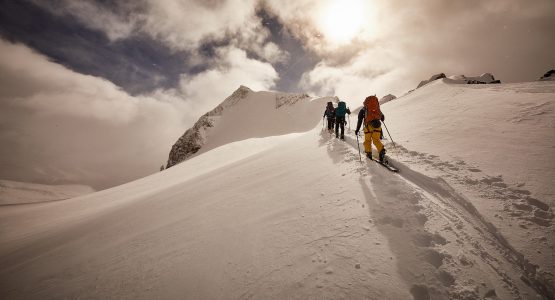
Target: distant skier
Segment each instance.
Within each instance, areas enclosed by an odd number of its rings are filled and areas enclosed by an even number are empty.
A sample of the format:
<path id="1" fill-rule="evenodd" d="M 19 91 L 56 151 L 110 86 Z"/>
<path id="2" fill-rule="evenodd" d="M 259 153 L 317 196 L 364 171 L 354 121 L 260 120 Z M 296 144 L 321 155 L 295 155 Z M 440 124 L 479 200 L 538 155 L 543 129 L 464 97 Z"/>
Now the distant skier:
<path id="1" fill-rule="evenodd" d="M 339 128 L 341 129 L 340 138 L 340 139 L 344 140 L 344 127 L 346 123 L 345 116 L 347 114 L 351 115 L 350 109 L 346 107 L 346 103 L 342 101 L 339 101 L 338 106 L 335 111 L 335 135 L 337 139 L 339 136 Z"/>
<path id="2" fill-rule="evenodd" d="M 378 98 L 375 96 L 368 96 L 363 103 L 363 108 L 359 111 L 357 125 L 355 133 L 357 135 L 362 124 L 364 123 L 364 135 L 365 139 L 364 144 L 365 151 L 368 158 L 372 159 L 372 141 L 377 148 L 379 155 L 380 162 L 383 162 L 386 151 L 380 140 L 380 137 L 382 133 L 381 124 L 380 120 L 384 121 L 385 117 L 380 109 Z"/>
<path id="3" fill-rule="evenodd" d="M 328 126 L 328 131 L 331 133 L 333 129 L 333 126 L 335 122 L 335 109 L 332 102 L 328 102 L 323 116 L 327 118 Z"/>

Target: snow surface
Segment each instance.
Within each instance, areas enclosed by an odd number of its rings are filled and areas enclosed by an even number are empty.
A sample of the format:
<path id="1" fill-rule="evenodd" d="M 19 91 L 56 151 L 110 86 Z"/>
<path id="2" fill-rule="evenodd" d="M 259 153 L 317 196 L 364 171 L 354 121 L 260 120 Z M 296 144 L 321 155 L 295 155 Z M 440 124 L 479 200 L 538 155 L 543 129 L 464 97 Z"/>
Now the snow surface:
<path id="1" fill-rule="evenodd" d="M 206 142 L 217 146 L 164 171 L 121 186 L 64 201 L 0 207 L 0 293 L 7 299 L 49 299 L 72 298 L 116 299 L 476 299 L 553 299 L 555 266 L 553 211 L 553 125 L 555 83 L 544 82 L 489 86 L 453 85 L 440 80 L 383 105 L 387 125 L 396 143 L 386 140 L 391 162 L 402 170 L 398 175 L 367 159 L 360 163 L 356 137 L 348 129 L 345 141 L 336 140 L 320 123 L 326 98 L 320 98 L 321 108 L 303 114 L 313 128 L 300 130 L 305 123 L 282 122 L 250 129 L 256 136 L 240 133 L 255 119 L 267 117 L 259 113 L 268 103 L 244 106 L 225 116 Z M 274 104 L 276 99 L 263 92 L 256 99 Z"/>
<path id="2" fill-rule="evenodd" d="M 25 204 L 50 201 L 63 200 L 90 193 L 94 192 L 93 187 L 82 185 L 51 185 L 28 183 L 6 180 L 0 180 L 0 205 Z"/>

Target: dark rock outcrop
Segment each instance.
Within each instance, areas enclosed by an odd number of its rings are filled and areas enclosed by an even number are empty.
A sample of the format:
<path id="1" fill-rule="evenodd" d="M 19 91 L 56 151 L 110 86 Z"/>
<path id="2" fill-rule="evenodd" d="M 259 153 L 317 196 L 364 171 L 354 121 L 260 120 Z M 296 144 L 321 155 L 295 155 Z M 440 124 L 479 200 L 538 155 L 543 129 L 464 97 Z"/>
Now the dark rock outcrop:
<path id="1" fill-rule="evenodd" d="M 548 71 L 539 79 L 540 81 L 555 80 L 555 70 L 553 69 L 552 69 Z"/>
<path id="2" fill-rule="evenodd" d="M 167 168 L 171 167 L 180 162 L 185 160 L 193 155 L 200 150 L 200 149 L 205 142 L 205 134 L 206 130 L 214 126 L 216 118 L 221 115 L 225 108 L 232 106 L 246 97 L 252 90 L 244 86 L 240 86 L 235 92 L 214 109 L 200 117 L 193 127 L 187 130 L 176 142 L 171 149 L 166 167 Z"/>
<path id="3" fill-rule="evenodd" d="M 438 79 L 446 78 L 446 75 L 444 73 L 441 73 L 431 76 L 429 80 L 425 80 L 420 82 L 420 84 L 416 87 L 418 88 Z"/>

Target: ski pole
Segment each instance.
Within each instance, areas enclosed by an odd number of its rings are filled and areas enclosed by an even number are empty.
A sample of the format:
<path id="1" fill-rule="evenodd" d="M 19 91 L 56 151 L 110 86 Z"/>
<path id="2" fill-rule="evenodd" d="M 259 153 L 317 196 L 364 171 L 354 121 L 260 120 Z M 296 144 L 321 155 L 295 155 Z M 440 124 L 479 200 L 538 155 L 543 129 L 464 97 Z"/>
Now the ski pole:
<path id="1" fill-rule="evenodd" d="M 390 138 L 395 149 L 396 149 L 395 143 L 394 142 L 389 131 L 388 130 L 387 125 L 386 127 L 385 121 L 382 121 Z"/>
<path id="2" fill-rule="evenodd" d="M 356 134 L 357 141 L 357 145 L 359 154 L 359 161 L 362 162 L 360 150 L 360 146 L 359 141 L 358 134 Z"/>

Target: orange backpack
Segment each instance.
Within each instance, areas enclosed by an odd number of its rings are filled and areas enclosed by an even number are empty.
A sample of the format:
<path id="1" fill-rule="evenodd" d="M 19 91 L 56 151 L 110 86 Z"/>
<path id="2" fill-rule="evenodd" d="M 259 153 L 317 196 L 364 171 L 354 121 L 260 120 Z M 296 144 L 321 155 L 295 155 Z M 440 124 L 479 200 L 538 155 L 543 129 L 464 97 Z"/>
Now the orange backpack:
<path id="1" fill-rule="evenodd" d="M 365 118 L 364 123 L 367 124 L 374 120 L 380 120 L 382 115 L 379 105 L 378 98 L 375 96 L 369 96 L 364 100 Z"/>

